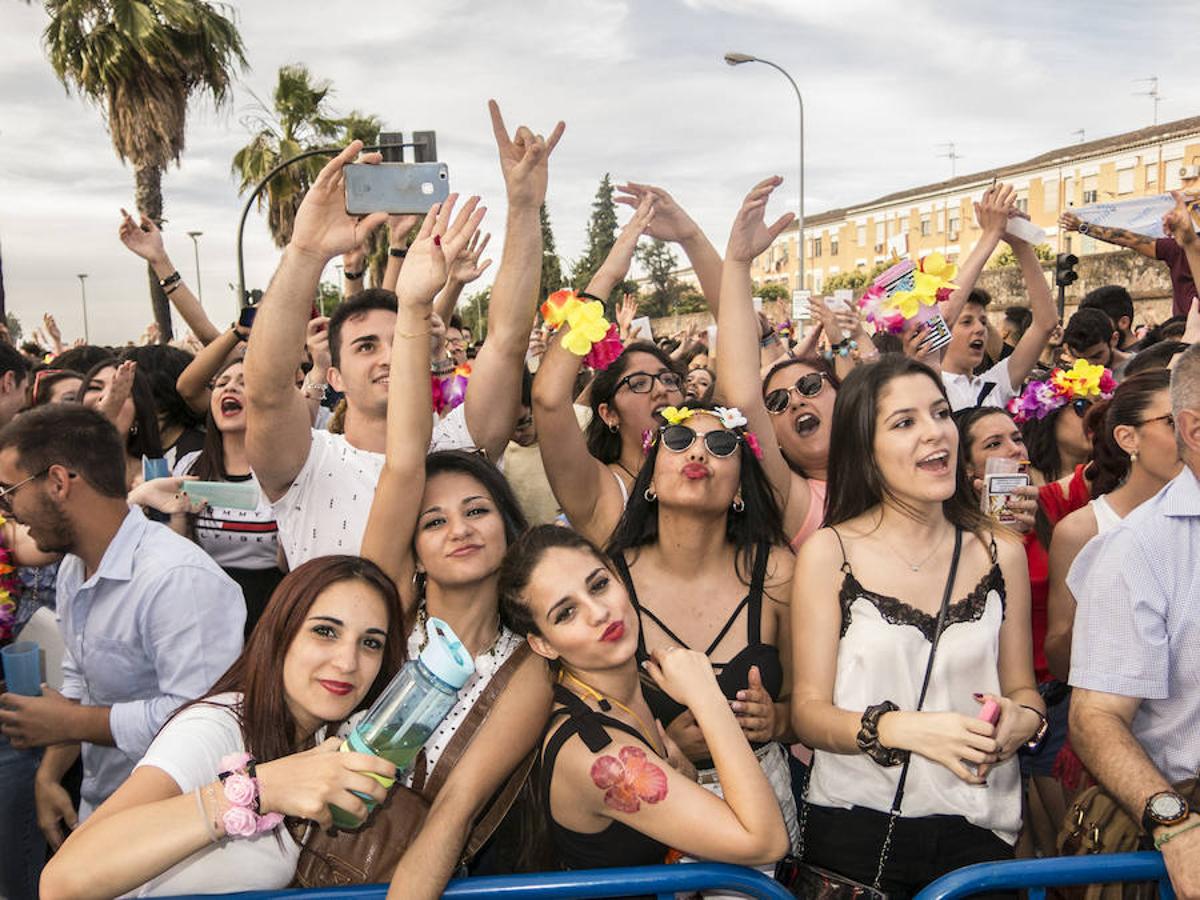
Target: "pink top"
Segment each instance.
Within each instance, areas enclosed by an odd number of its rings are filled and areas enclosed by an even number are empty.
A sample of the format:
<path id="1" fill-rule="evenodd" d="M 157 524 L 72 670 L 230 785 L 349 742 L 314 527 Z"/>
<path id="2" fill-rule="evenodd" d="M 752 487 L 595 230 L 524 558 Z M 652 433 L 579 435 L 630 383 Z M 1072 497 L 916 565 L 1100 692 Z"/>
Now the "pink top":
<path id="1" fill-rule="evenodd" d="M 791 540 L 790 545 L 793 551 L 797 551 L 804 542 L 821 527 L 824 518 L 827 487 L 826 481 L 813 479 L 806 479 L 811 494 L 810 505 L 804 520 L 799 530 Z"/>

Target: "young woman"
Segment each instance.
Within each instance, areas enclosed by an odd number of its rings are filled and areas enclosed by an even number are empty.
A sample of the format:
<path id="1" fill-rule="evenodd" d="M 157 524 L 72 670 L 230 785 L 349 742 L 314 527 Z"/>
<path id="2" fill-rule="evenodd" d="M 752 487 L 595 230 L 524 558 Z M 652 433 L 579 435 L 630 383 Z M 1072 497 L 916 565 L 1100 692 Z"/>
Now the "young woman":
<path id="1" fill-rule="evenodd" d="M 373 701 L 404 660 L 398 599 L 391 581 L 373 564 L 357 557 L 329 556 L 307 562 L 284 578 L 244 651 L 204 699 L 185 706 L 164 727 L 128 780 L 68 838 L 42 873 L 42 898 L 109 898 L 130 892 L 134 897 L 284 888 L 293 877 L 307 818 L 326 828 L 331 824 L 330 803 L 362 817 L 367 812 L 360 793 L 382 802 L 387 792 L 372 775 L 392 777 L 395 766 L 376 756 L 338 752 L 339 739 L 324 740 L 330 728 Z M 239 795 L 223 772 L 242 769 L 257 777 L 257 789 L 241 778 Z M 255 772 L 242 760 L 227 757 L 245 753 L 257 761 Z"/>
<path id="2" fill-rule="evenodd" d="M 1156 494 L 1179 472 L 1182 465 L 1176 443 L 1169 391 L 1170 373 L 1162 369 L 1131 376 L 1116 389 L 1106 408 L 1096 438 L 1094 456 L 1087 468 L 1093 498 L 1088 505 L 1064 517 L 1054 529 L 1049 558 L 1049 624 L 1046 639 L 1046 654 L 1054 674 L 1064 682 L 1069 679 L 1071 639 L 1076 603 L 1067 584 L 1067 575 L 1077 554 L 1090 539 L 1111 529 L 1143 502 Z"/>
<path id="3" fill-rule="evenodd" d="M 65 369 L 43 368 L 34 372 L 33 377 L 29 405 L 33 407 L 51 403 L 77 402 L 84 378 L 83 374 Z"/>
<path id="4" fill-rule="evenodd" d="M 453 203 L 433 207 L 408 251 L 397 285 L 398 309 L 392 346 L 387 415 L 386 454 L 362 545 L 362 555 L 378 562 L 397 586 L 405 622 L 411 624 L 407 645 L 411 656 L 422 649 L 428 616 L 446 620 L 475 660 L 475 674 L 459 692 L 459 700 L 423 748 L 427 773 L 435 772 L 444 750 L 472 711 L 489 713 L 433 801 L 428 817 L 403 856 L 393 876 L 393 892 L 404 897 L 439 896 L 462 854 L 477 815 L 535 746 L 550 707 L 550 687 L 543 661 L 523 648 L 523 639 L 501 625 L 496 584 L 501 559 L 527 524 L 510 487 L 495 467 L 479 454 L 459 450 L 428 454 L 433 418 L 429 373 L 432 301 L 446 279 L 446 257 L 477 228 L 483 211 L 472 214 L 469 206 L 450 224 Z M 487 690 L 504 666 L 514 669 L 497 697 Z M 415 772 L 408 772 L 404 784 L 412 787 Z"/>
<path id="5" fill-rule="evenodd" d="M 726 791 L 718 797 L 676 769 L 686 763 L 654 721 L 638 672 L 639 623 L 633 606 L 609 559 L 585 538 L 559 526 L 539 526 L 525 535 L 506 555 L 499 579 L 502 615 L 514 630 L 525 635 L 536 653 L 552 662 L 558 673 L 554 710 L 543 739 L 536 786 L 542 828 L 548 826 L 558 867 L 574 869 L 663 863 L 670 848 L 702 859 L 753 865 L 772 863 L 787 852 L 789 838 L 769 785 L 704 654 L 671 645 L 662 646 L 643 665 L 659 690 L 692 711 Z"/>
<path id="6" fill-rule="evenodd" d="M 704 366 L 689 368 L 685 382 L 685 399 L 690 402 L 710 403 L 713 397 L 716 379 L 712 370 Z"/>
<path id="7" fill-rule="evenodd" d="M 193 359 L 192 354 L 177 347 L 159 344 L 128 348 L 122 355 L 122 359 L 135 361 L 150 386 L 157 415 L 164 457 L 172 469 L 184 455 L 203 449 L 205 435 L 202 429 L 205 415 L 204 409 L 194 410 L 177 390 L 177 382 Z"/>
<path id="8" fill-rule="evenodd" d="M 816 750 L 806 804 L 805 860 L 889 892 L 911 893 L 950 870 L 966 864 L 1009 857 L 1021 823 L 1019 774 L 1013 755 L 1043 728 L 1044 708 L 1033 678 L 1026 560 L 1017 542 L 993 531 L 980 512 L 957 460 L 958 440 L 942 380 L 929 368 L 905 357 L 888 357 L 852 372 L 843 383 L 834 411 L 827 524 L 801 547 L 794 580 L 792 721 L 800 739 Z M 911 763 L 899 815 L 892 814 L 901 768 Z M 977 717 L 989 699 L 999 708 L 995 725 Z M 922 686 L 930 654 L 935 653 L 926 694 Z M 942 629 L 937 628 L 944 595 L 948 601 Z"/>
<path id="9" fill-rule="evenodd" d="M 142 458 L 162 458 L 163 448 L 153 394 L 149 382 L 132 360 L 119 361 L 114 358 L 96 364 L 84 377 L 80 400 L 84 405 L 98 409 L 112 422 L 120 434 L 125 434 L 127 485 L 132 486 L 141 481 L 143 474 Z"/>

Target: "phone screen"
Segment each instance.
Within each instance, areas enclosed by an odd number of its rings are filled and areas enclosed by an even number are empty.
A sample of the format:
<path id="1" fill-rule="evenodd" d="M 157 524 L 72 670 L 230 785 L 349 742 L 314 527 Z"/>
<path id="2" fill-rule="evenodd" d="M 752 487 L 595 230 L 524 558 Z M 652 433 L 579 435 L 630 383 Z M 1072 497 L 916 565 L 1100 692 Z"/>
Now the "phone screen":
<path id="1" fill-rule="evenodd" d="M 251 328 L 253 324 L 257 311 L 257 306 L 247 306 L 242 308 L 238 322 L 239 326 L 245 328 Z"/>

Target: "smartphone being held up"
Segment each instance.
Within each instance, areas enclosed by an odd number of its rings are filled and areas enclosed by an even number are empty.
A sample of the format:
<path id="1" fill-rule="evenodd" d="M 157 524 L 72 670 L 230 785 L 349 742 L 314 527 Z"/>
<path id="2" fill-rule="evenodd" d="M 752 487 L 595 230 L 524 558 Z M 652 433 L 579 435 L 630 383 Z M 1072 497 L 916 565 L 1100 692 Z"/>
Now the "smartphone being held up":
<path id="1" fill-rule="evenodd" d="M 239 316 L 238 323 L 239 327 L 248 329 L 252 327 L 257 311 L 257 306 L 250 305 L 242 308 Z"/>
<path id="2" fill-rule="evenodd" d="M 344 167 L 346 212 L 354 216 L 380 212 L 395 214 L 426 213 L 436 203 L 444 202 L 449 194 L 448 167 L 443 163 L 407 163 L 351 164 Z"/>

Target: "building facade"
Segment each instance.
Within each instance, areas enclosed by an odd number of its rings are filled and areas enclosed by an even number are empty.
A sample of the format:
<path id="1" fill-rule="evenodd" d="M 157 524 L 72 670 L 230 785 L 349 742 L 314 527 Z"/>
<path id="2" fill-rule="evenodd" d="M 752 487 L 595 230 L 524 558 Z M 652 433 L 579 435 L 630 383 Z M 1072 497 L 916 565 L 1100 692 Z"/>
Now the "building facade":
<path id="1" fill-rule="evenodd" d="M 870 268 L 896 255 L 919 257 L 937 250 L 953 261 L 966 254 L 980 237 L 972 206 L 994 179 L 1015 186 L 1018 206 L 1047 233 L 1047 243 L 1056 252 L 1071 252 L 1081 256 L 1120 249 L 1080 234 L 1062 232 L 1057 224 L 1060 214 L 1069 208 L 1159 194 L 1166 191 L 1200 185 L 1200 116 L 1111 137 L 1060 148 L 1025 161 L 887 195 L 861 204 L 808 216 L 804 226 L 805 288 L 819 294 L 832 275 Z M 797 290 L 798 227 L 794 224 L 754 261 L 751 274 L 756 284 L 776 282 Z"/>

